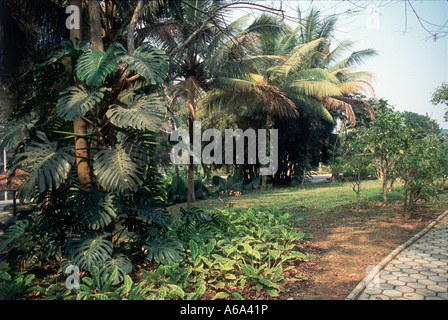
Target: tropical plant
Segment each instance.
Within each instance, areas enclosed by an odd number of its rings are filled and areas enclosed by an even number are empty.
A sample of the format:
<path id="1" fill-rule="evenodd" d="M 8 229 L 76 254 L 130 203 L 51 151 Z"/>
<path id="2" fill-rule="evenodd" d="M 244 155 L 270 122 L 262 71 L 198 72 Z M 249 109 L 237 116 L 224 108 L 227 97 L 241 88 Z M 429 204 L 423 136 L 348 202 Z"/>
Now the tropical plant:
<path id="1" fill-rule="evenodd" d="M 355 94 L 370 89 L 371 74 L 366 72 L 354 72 L 355 64 L 376 53 L 371 49 L 353 53 L 341 61 L 337 60 L 348 42 L 337 47 L 333 52 L 329 52 L 331 34 L 335 21 L 334 19 L 319 20 L 318 12 L 313 11 L 307 19 L 307 23 L 294 30 L 279 22 L 274 16 L 262 15 L 256 19 L 236 37 L 237 41 L 228 41 L 221 49 L 222 53 L 211 60 L 216 68 L 210 90 L 205 97 L 201 104 L 220 110 L 219 116 L 225 110 L 242 118 L 238 123 L 249 124 L 258 127 L 273 128 L 275 122 L 285 124 L 291 119 L 291 125 L 301 129 L 301 141 L 305 141 L 302 154 L 303 172 L 307 170 L 307 162 L 310 157 L 308 150 L 313 140 L 317 140 L 320 131 L 326 131 L 325 124 L 321 125 L 316 122 L 327 122 L 334 125 L 334 116 L 347 117 L 354 123 L 355 117 L 354 109 L 366 110 L 373 116 L 372 108 L 363 100 L 354 98 Z M 240 50 L 241 44 L 245 42 L 249 43 L 246 50 Z M 284 166 L 289 173 L 297 171 L 288 166 Z M 290 162 L 298 157 L 289 155 Z M 221 66 L 226 66 L 223 71 Z"/>
<path id="2" fill-rule="evenodd" d="M 162 51 L 146 43 L 141 44 L 133 53 L 129 52 L 120 42 L 110 43 L 104 52 L 98 43 L 91 48 L 83 47 L 80 33 L 77 41 L 65 42 L 49 54 L 46 60 L 36 66 L 37 82 L 57 66 L 62 72 L 74 75 L 66 90 L 61 89 L 59 97 L 48 96 L 42 101 L 33 100 L 39 106 L 45 106 L 30 124 L 23 122 L 9 124 L 2 139 L 2 144 L 17 147 L 10 170 L 21 169 L 29 174 L 20 187 L 17 194 L 20 200 L 37 204 L 32 210 L 39 212 L 37 218 L 25 213 L 6 233 L 2 246 L 16 246 L 15 240 L 27 233 L 33 240 L 26 244 L 30 248 L 37 243 L 40 258 L 59 257 L 90 272 L 96 267 L 118 266 L 118 279 L 122 280 L 130 270 L 127 258 L 117 252 L 126 246 L 128 257 L 141 258 L 142 249 L 147 251 L 149 261 L 154 257 L 154 252 L 163 252 L 164 258 L 173 258 L 182 250 L 182 246 L 168 235 L 170 218 L 164 207 L 165 191 L 151 163 L 154 144 L 154 132 L 158 129 L 165 110 L 163 100 L 153 94 L 155 86 L 165 80 L 169 67 L 168 58 Z M 54 83 L 38 82 L 35 87 L 36 94 Z M 95 1 L 91 1 L 94 5 L 88 7 L 93 29 Z M 23 133 L 23 140 L 12 139 L 12 132 Z M 123 243 L 123 232 L 131 241 Z M 139 85 L 133 80 L 129 77 L 139 78 Z"/>
<path id="3" fill-rule="evenodd" d="M 24 272 L 20 272 L 14 273 L 2 267 L 0 270 L 0 300 L 17 299 L 20 295 L 25 293 L 31 286 L 32 281 L 35 279 L 35 275 Z"/>

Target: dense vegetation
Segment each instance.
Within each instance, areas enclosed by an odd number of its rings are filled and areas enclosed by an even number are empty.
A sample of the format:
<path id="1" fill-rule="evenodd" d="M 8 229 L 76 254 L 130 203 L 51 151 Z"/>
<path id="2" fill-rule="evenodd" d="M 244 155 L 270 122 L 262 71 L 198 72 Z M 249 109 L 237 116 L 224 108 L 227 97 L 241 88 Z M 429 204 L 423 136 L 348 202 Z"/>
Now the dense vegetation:
<path id="1" fill-rule="evenodd" d="M 244 291 L 248 286 L 275 298 L 280 295 L 288 271 L 311 257 L 301 251 L 301 242 L 312 236 L 293 227 L 288 213 L 278 209 L 245 209 L 203 210 L 193 206 L 198 199 L 236 195 L 249 190 L 281 186 L 303 186 L 309 174 L 322 165 L 329 167 L 335 178 L 351 179 L 360 206 L 362 181 L 373 176 L 383 181 L 383 202 L 387 204 L 387 193 L 395 181 L 403 182 L 405 212 L 408 218 L 418 201 L 432 199 L 445 184 L 448 174 L 446 165 L 447 143 L 437 126 L 425 117 L 395 112 L 385 101 L 365 98 L 373 90 L 371 73 L 356 70 L 363 60 L 377 54 L 373 49 L 350 52 L 351 41 L 332 42 L 336 18 L 322 18 L 314 9 L 304 18 L 298 9 L 299 27 L 293 28 L 279 18 L 274 9 L 252 4 L 265 12 L 255 17 L 245 16 L 229 22 L 226 17 L 237 3 L 222 1 L 124 1 L 40 0 L 31 2 L 18 0 L 1 2 L 5 46 L 17 49 L 18 56 L 5 55 L 10 64 L 2 66 L 3 79 L 1 149 L 6 148 L 11 158 L 8 169 L 10 177 L 20 169 L 28 174 L 15 195 L 23 205 L 1 239 L 0 250 L 6 261 L 0 268 L 0 298 L 17 298 L 27 290 L 35 293 L 38 299 L 157 299 L 244 298 Z M 261 164 L 204 164 L 174 165 L 169 162 L 170 133 L 177 128 L 185 128 L 193 142 L 193 123 L 198 120 L 203 121 L 203 129 L 279 129 L 278 171 L 270 177 L 260 175 Z M 64 29 L 67 5 L 80 7 L 80 26 L 71 30 Z M 81 271 L 79 289 L 69 289 L 64 282 L 73 265 Z M 189 202 L 179 215 L 173 215 L 166 207 L 179 202 Z M 44 273 L 37 280 L 32 272 Z"/>

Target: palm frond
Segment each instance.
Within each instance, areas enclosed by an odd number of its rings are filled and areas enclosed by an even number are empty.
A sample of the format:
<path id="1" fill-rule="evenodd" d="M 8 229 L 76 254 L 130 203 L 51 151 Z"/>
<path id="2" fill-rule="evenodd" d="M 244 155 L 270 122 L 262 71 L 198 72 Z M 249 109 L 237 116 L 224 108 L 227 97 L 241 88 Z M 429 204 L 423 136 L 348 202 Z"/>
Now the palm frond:
<path id="1" fill-rule="evenodd" d="M 321 119 L 330 123 L 334 123 L 334 119 L 328 110 L 323 104 L 314 98 L 307 96 L 300 96 L 295 99 L 297 107 L 298 107 L 299 111 L 308 114 L 313 115 Z"/>
<path id="2" fill-rule="evenodd" d="M 343 100 L 331 97 L 323 97 L 317 99 L 329 110 L 338 110 L 343 112 L 353 125 L 356 121 L 356 117 L 351 104 Z"/>
<path id="3" fill-rule="evenodd" d="M 289 86 L 287 90 L 294 94 L 317 97 L 336 96 L 341 96 L 342 94 L 341 90 L 338 84 L 331 83 L 327 81 L 317 80 L 294 80 Z"/>

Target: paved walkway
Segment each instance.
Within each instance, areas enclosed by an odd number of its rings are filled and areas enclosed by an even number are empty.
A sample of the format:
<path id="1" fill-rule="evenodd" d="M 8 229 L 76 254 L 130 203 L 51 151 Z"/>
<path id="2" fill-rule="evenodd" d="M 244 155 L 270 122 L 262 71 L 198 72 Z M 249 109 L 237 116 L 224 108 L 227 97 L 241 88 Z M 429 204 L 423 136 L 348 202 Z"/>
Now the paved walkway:
<path id="1" fill-rule="evenodd" d="M 373 268 L 369 273 L 348 296 L 346 300 L 448 300 L 448 210 L 421 232 L 396 249 L 378 265 Z"/>

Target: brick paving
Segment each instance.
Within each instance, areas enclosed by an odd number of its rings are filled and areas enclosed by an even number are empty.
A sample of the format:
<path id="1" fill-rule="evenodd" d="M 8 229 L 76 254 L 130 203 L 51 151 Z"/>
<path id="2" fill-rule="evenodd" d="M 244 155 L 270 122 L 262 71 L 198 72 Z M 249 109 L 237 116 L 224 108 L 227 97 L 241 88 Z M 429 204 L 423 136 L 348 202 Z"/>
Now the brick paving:
<path id="1" fill-rule="evenodd" d="M 423 231 L 395 250 L 381 263 L 373 268 L 368 275 L 350 294 L 346 299 L 351 300 L 448 300 L 448 210 Z"/>

